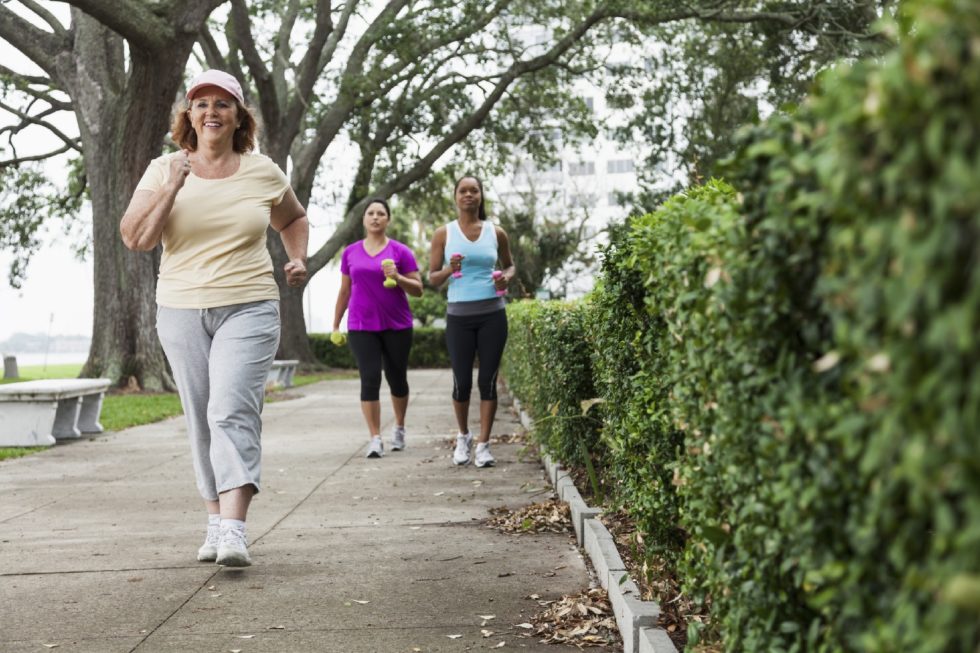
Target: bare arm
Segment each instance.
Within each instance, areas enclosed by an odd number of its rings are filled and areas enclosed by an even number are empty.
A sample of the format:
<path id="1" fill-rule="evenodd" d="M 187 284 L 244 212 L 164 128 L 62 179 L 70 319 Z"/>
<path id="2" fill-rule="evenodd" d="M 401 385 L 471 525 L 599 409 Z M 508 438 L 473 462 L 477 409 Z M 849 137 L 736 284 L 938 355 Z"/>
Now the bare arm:
<path id="1" fill-rule="evenodd" d="M 498 257 L 501 266 L 502 276 L 494 281 L 495 287 L 499 290 L 506 290 L 510 283 L 516 275 L 516 267 L 513 262 L 512 255 L 509 243 L 509 238 L 505 231 L 499 227 L 495 227 L 498 245 Z"/>
<path id="2" fill-rule="evenodd" d="M 415 271 L 404 275 L 396 273 L 394 277 L 399 287 L 405 291 L 406 293 L 415 297 L 421 297 L 423 293 L 423 285 L 420 272 Z"/>
<path id="3" fill-rule="evenodd" d="M 171 160 L 169 177 L 165 185 L 156 191 L 142 190 L 135 191 L 120 223 L 120 233 L 127 248 L 137 251 L 150 251 L 158 245 L 172 209 L 177 194 L 182 187 L 190 170 L 190 166 L 186 150 Z"/>
<path id="4" fill-rule="evenodd" d="M 429 280 L 432 285 L 437 288 L 442 286 L 447 280 L 454 270 L 452 262 L 449 267 L 444 265 L 445 255 L 445 250 L 447 231 L 445 225 L 438 228 L 434 234 L 430 248 Z"/>
<path id="5" fill-rule="evenodd" d="M 340 328 L 340 323 L 344 314 L 348 308 L 351 292 L 351 279 L 349 275 L 342 275 L 342 280 L 336 303 L 332 332 L 338 332 Z"/>
<path id="6" fill-rule="evenodd" d="M 280 235 L 289 260 L 284 267 L 286 275 L 287 284 L 291 286 L 300 286 L 306 281 L 307 277 L 306 265 L 309 235 L 309 224 L 304 207 L 300 203 L 293 190 L 289 188 L 280 203 L 272 207 L 271 216 L 271 225 Z"/>

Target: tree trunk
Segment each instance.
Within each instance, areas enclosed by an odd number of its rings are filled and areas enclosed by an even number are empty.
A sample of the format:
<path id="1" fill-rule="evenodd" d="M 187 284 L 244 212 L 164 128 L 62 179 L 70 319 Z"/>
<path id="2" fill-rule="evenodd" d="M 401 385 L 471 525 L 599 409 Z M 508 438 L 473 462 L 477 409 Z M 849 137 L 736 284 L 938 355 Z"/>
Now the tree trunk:
<path id="1" fill-rule="evenodd" d="M 277 359 L 294 359 L 309 365 L 318 363 L 309 341 L 303 307 L 303 298 L 304 288 L 292 288 L 287 285 L 283 268 L 288 261 L 288 256 L 278 233 L 270 227 L 267 231 L 267 245 L 273 264 L 275 278 L 280 292 L 281 337 L 277 355 Z M 285 171 L 289 148 L 282 135 L 287 130 L 274 126 L 267 126 L 261 137 L 262 151 Z M 303 200 L 302 205 L 306 207 L 307 203 Z"/>
<path id="2" fill-rule="evenodd" d="M 280 294 L 281 338 L 276 358 L 285 359 L 298 359 L 301 363 L 312 364 L 319 363 L 314 355 L 309 341 L 302 304 L 304 288 L 294 288 L 286 285 L 283 267 L 288 261 L 288 256 L 277 232 L 270 228 L 267 234 L 267 245 L 273 260 L 274 272 Z"/>

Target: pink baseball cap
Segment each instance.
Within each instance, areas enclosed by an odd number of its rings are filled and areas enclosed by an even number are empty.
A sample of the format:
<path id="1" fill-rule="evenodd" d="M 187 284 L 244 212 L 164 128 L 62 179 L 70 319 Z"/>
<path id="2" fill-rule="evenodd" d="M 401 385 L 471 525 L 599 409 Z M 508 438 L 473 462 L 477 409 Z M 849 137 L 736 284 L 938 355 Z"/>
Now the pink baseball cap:
<path id="1" fill-rule="evenodd" d="M 243 105 L 245 104 L 241 86 L 235 77 L 223 71 L 212 69 L 203 72 L 195 77 L 191 82 L 186 95 L 186 99 L 192 99 L 196 91 L 205 86 L 215 86 L 224 89 L 232 95 Z"/>

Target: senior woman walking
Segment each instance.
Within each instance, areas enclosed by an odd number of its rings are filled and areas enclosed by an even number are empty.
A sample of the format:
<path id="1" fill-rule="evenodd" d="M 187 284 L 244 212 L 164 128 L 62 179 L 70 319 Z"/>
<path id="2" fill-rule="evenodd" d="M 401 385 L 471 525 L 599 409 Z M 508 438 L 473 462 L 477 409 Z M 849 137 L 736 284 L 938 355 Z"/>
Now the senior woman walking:
<path id="1" fill-rule="evenodd" d="M 245 103 L 239 82 L 227 73 L 211 69 L 193 79 L 172 123 L 172 139 L 181 150 L 152 160 L 135 191 L 119 227 L 124 243 L 132 250 L 147 251 L 163 244 L 157 288 L 157 331 L 175 378 L 186 418 L 197 485 L 209 517 L 205 541 L 198 551 L 197 560 L 238 567 L 251 565 L 245 530 L 246 515 L 253 495 L 259 491 L 261 471 L 261 418 L 265 381 L 277 350 L 280 336 L 279 293 L 266 243 L 267 226 L 278 232 L 290 260 L 283 268 L 288 286 L 301 286 L 307 278 L 306 261 L 309 227 L 306 214 L 281 169 L 267 157 L 254 152 L 257 123 Z"/>

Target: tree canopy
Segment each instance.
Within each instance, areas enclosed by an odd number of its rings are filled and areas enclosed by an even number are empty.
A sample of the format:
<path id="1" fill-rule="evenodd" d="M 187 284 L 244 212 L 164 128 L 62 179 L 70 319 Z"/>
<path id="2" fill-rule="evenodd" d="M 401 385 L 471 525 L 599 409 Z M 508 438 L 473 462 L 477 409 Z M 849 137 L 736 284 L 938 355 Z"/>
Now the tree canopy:
<path id="1" fill-rule="evenodd" d="M 369 196 L 388 197 L 406 192 L 447 160 L 498 166 L 517 151 L 546 161 L 555 145 L 544 135 L 554 129 L 587 134 L 597 127 L 570 85 L 577 77 L 604 69 L 603 55 L 628 33 L 666 39 L 671 26 L 753 26 L 786 36 L 787 41 L 837 29 L 821 2 L 705 0 L 695 2 L 603 0 L 453 0 L 332 3 L 328 0 L 174 0 L 152 4 L 133 0 L 70 0 L 70 22 L 61 21 L 44 1 L 24 0 L 0 4 L 0 37 L 32 61 L 41 74 L 0 65 L 0 79 L 11 92 L 0 108 L 13 118 L 2 174 L 29 174 L 37 159 L 73 152 L 82 158 L 70 197 L 87 192 L 92 204 L 92 251 L 97 279 L 93 347 L 84 373 L 122 379 L 132 375 L 147 388 L 172 387 L 153 329 L 156 266 L 159 255 L 126 252 L 118 237 L 118 222 L 141 172 L 164 145 L 170 109 L 186 76 L 187 59 L 193 54 L 201 67 L 224 68 L 241 79 L 264 124 L 260 148 L 289 173 L 300 200 L 307 205 L 321 188 L 340 193 L 342 200 L 335 231 L 309 258 L 313 275 L 359 234 L 361 207 Z M 280 354 L 311 360 L 300 293 L 280 283 L 284 332 Z M 0 246 L 31 249 L 40 220 L 29 202 L 12 202 L 9 193 L 2 201 L 5 222 L 20 225 L 16 236 L 0 241 Z M 59 144 L 47 153 L 22 155 L 10 140 L 28 129 L 46 129 Z M 61 111 L 75 115 L 78 134 L 64 132 L 53 117 Z M 277 237 L 268 239 L 277 271 L 286 259 Z M 69 201 L 49 214 L 69 214 L 78 206 Z M 649 78 L 661 84 L 655 60 Z M 871 1 L 833 4 L 871 7 Z M 43 180 L 34 175 L 29 182 L 41 189 Z M 658 132 L 640 132 L 646 138 L 659 139 Z"/>

